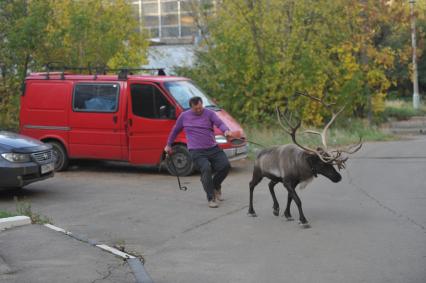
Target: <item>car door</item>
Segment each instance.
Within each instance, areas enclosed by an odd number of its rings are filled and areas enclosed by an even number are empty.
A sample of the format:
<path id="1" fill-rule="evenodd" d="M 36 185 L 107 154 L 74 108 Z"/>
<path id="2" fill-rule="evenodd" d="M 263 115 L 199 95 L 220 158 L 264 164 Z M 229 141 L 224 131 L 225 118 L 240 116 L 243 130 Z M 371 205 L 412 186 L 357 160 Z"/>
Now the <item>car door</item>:
<path id="1" fill-rule="evenodd" d="M 131 83 L 128 89 L 129 93 L 128 114 L 128 130 L 129 152 L 129 159 L 131 163 L 138 164 L 147 164 L 154 165 L 159 164 L 162 155 L 163 149 L 166 144 L 169 133 L 175 123 L 176 109 L 166 96 L 155 83 Z"/>
<path id="2" fill-rule="evenodd" d="M 72 100 L 72 107 L 70 115 L 69 151 L 70 157 L 79 158 L 89 158 L 113 160 L 120 160 L 123 158 L 121 148 L 121 136 L 125 134 L 122 126 L 123 122 L 119 115 L 121 106 L 119 102 L 120 100 L 120 84 L 116 82 L 86 82 L 75 84 Z"/>

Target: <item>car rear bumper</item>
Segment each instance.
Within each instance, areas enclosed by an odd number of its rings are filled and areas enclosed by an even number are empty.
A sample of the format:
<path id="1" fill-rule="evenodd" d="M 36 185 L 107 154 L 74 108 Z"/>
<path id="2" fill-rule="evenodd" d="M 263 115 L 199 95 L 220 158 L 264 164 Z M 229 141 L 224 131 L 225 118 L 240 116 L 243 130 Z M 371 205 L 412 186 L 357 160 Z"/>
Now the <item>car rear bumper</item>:
<path id="1" fill-rule="evenodd" d="M 227 156 L 230 162 L 246 158 L 248 150 L 247 145 L 245 145 L 241 147 L 236 147 L 232 148 L 224 149 L 223 150 Z"/>
<path id="2" fill-rule="evenodd" d="M 0 187 L 21 187 L 29 184 L 33 182 L 43 180 L 54 176 L 54 172 L 52 171 L 45 174 L 41 174 L 41 165 L 31 162 L 30 163 L 20 164 L 19 167 L 15 164 L 1 163 L 0 166 Z"/>

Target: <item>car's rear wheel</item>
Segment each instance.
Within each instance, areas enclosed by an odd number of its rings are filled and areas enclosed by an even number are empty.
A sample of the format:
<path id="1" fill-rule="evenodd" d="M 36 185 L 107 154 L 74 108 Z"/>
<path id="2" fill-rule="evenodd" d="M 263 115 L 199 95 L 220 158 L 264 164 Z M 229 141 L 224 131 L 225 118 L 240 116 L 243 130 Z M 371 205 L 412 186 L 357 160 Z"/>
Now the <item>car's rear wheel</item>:
<path id="1" fill-rule="evenodd" d="M 171 175 L 177 176 L 187 176 L 194 172 L 194 165 L 191 157 L 189 151 L 186 146 L 182 145 L 174 145 L 172 149 L 173 154 L 166 159 L 166 167 L 168 171 Z"/>
<path id="2" fill-rule="evenodd" d="M 55 159 L 55 171 L 62 171 L 67 169 L 69 161 L 66 151 L 62 144 L 58 142 L 54 141 L 49 141 L 48 144 L 52 145 L 53 153 L 53 155 Z"/>

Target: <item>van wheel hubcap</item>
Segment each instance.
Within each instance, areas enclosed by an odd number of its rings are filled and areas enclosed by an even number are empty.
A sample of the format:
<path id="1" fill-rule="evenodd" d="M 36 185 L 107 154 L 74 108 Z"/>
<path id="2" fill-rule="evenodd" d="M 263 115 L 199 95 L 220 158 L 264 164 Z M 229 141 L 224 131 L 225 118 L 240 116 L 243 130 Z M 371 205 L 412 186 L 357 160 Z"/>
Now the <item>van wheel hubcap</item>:
<path id="1" fill-rule="evenodd" d="M 181 153 L 176 153 L 173 157 L 173 161 L 175 165 L 178 170 L 186 167 L 188 163 L 188 160 L 186 155 Z"/>

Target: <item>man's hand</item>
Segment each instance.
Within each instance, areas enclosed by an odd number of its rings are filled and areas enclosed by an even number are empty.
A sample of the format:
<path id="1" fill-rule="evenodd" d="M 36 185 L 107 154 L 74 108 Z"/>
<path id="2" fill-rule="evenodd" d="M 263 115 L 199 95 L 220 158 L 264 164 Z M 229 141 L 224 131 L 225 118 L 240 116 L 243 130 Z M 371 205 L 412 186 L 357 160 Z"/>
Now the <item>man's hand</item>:
<path id="1" fill-rule="evenodd" d="M 173 154 L 172 153 L 172 148 L 170 146 L 166 145 L 164 149 L 165 152 L 169 155 Z"/>
<path id="2" fill-rule="evenodd" d="M 232 131 L 228 130 L 229 131 L 225 131 L 224 136 L 225 134 L 225 137 L 229 138 L 233 137 L 233 135 Z"/>

